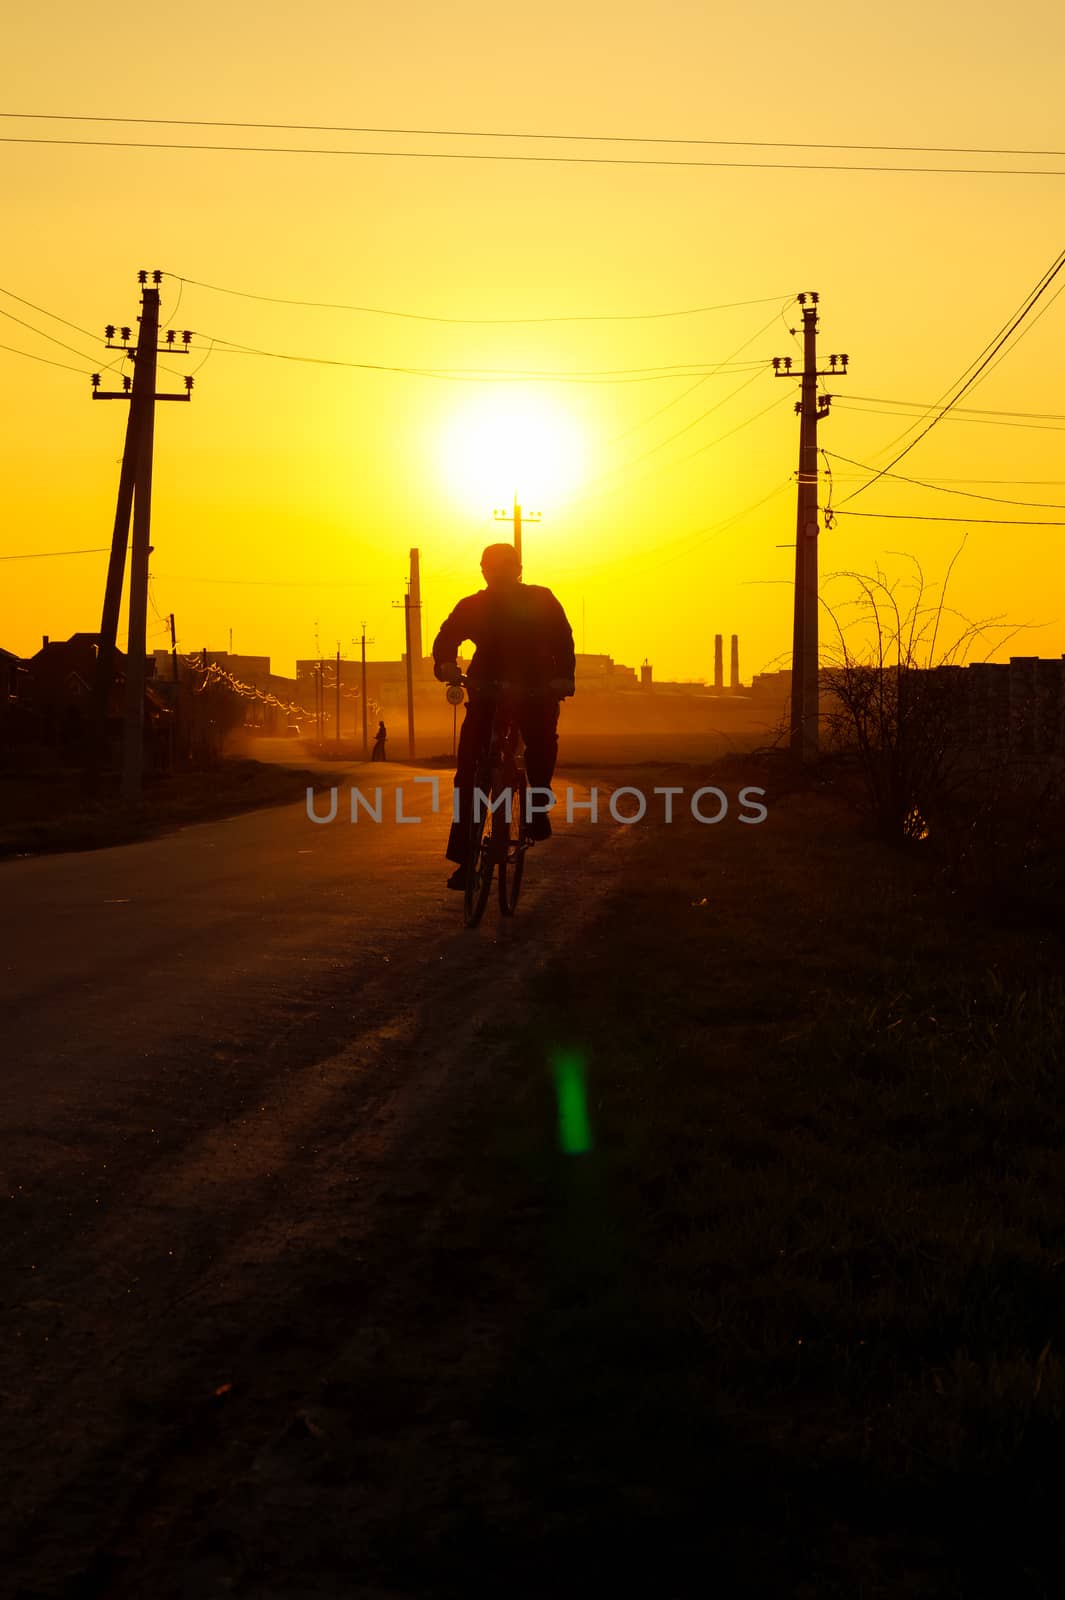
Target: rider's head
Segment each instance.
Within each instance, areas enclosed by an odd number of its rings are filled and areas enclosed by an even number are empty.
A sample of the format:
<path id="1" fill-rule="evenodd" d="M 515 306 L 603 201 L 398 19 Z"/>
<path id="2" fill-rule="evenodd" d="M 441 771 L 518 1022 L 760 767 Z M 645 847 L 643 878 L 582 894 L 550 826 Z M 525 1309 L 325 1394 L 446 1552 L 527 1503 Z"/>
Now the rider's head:
<path id="1" fill-rule="evenodd" d="M 486 585 L 490 589 L 504 588 L 520 582 L 522 566 L 520 556 L 512 544 L 498 543 L 486 546 L 481 559 L 481 569 Z"/>

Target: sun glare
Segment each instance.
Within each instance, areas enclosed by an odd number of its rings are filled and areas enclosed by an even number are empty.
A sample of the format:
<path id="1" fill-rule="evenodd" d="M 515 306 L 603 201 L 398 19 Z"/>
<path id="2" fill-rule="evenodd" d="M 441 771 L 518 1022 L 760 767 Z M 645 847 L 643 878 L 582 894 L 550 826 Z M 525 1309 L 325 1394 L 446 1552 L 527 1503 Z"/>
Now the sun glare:
<path id="1" fill-rule="evenodd" d="M 510 392 L 481 399 L 457 413 L 445 427 L 441 443 L 442 466 L 452 493 L 468 511 L 487 511 L 509 507 L 515 497 L 530 511 L 554 504 L 571 492 L 583 474 L 581 427 L 560 407 L 539 396 Z"/>

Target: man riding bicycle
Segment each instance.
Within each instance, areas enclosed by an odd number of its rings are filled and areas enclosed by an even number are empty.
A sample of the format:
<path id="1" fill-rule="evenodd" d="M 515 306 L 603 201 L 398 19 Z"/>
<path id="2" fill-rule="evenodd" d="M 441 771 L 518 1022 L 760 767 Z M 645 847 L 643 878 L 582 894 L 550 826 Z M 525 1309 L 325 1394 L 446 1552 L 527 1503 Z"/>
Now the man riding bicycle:
<path id="1" fill-rule="evenodd" d="M 493 544 L 484 550 L 480 564 L 486 588 L 461 600 L 439 630 L 433 646 L 434 670 L 439 681 L 459 683 L 458 648 L 470 639 L 477 647 L 466 675 L 468 702 L 458 745 L 455 785 L 459 820 L 452 822 L 445 858 L 459 865 L 448 881 L 448 888 L 466 888 L 465 824 L 472 810 L 474 775 L 478 752 L 489 736 L 494 712 L 494 684 L 505 681 L 512 693 L 516 721 L 525 744 L 525 767 L 531 787 L 549 789 L 557 758 L 559 701 L 574 694 L 575 657 L 572 630 L 561 604 L 548 588 L 522 583 L 520 555 L 511 544 Z M 526 836 L 536 841 L 550 837 L 551 827 L 546 813 L 533 815 Z"/>

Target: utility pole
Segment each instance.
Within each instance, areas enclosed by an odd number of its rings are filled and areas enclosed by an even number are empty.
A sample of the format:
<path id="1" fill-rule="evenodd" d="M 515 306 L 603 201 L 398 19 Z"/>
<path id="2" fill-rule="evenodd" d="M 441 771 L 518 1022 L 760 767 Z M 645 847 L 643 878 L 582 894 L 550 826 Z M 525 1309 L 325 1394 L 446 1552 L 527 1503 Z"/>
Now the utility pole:
<path id="1" fill-rule="evenodd" d="M 523 511 L 517 497 L 517 492 L 515 488 L 512 512 L 502 509 L 494 509 L 493 516 L 495 520 L 513 521 L 514 545 L 520 560 L 522 556 L 522 533 Z M 524 514 L 525 520 L 531 522 L 539 522 L 541 518 L 541 512 L 529 512 Z"/>
<path id="2" fill-rule="evenodd" d="M 848 355 L 831 354 L 829 369 L 818 369 L 816 344 L 819 294 L 811 292 L 798 295 L 803 317 L 803 369 L 798 375 L 801 380 L 801 397 L 794 407 L 800 418 L 800 433 L 795 558 L 790 745 L 791 751 L 804 765 L 817 757 L 819 746 L 818 488 L 817 425 L 830 411 L 831 396 L 817 394 L 818 377 L 848 375 Z M 791 356 L 773 358 L 774 374 L 779 377 L 794 378 Z"/>
<path id="3" fill-rule="evenodd" d="M 361 639 L 361 683 L 363 760 L 368 759 L 369 754 L 368 735 L 368 714 L 367 691 L 366 662 L 366 647 L 368 642 L 373 644 L 373 639 L 367 640 L 365 620 L 361 625 L 362 630 Z"/>
<path id="4" fill-rule="evenodd" d="M 124 376 L 122 390 L 102 391 L 100 373 L 92 375 L 92 399 L 127 401 L 129 408 L 97 653 L 87 768 L 90 783 L 94 778 L 106 746 L 107 711 L 114 671 L 114 660 L 131 511 L 133 520 L 127 673 L 126 720 L 123 752 L 122 803 L 133 807 L 139 802 L 143 765 L 143 705 L 154 407 L 157 400 L 190 401 L 193 379 L 186 376 L 184 394 L 156 394 L 160 271 L 152 273 L 153 287 L 148 287 L 146 270 L 138 274 L 142 290 L 142 306 L 136 349 L 130 348 L 131 327 L 116 328 L 111 324 L 104 330 L 108 349 L 121 349 L 134 364 L 134 379 Z M 188 353 L 192 334 L 185 329 L 180 347 L 169 329 L 164 349 L 168 354 Z"/>
<path id="5" fill-rule="evenodd" d="M 338 641 L 336 659 L 335 717 L 335 736 L 338 747 L 340 742 L 341 688 L 341 649 Z"/>
<path id="6" fill-rule="evenodd" d="M 402 602 L 393 602 L 393 607 L 397 608 L 402 605 L 404 612 L 407 706 L 408 734 L 408 757 L 412 764 L 415 760 L 414 708 L 413 693 L 413 668 L 411 652 L 411 614 L 412 608 L 409 589 Z"/>
<path id="7" fill-rule="evenodd" d="M 171 640 L 172 670 L 172 677 L 175 684 L 178 680 L 178 665 L 176 641 L 175 621 L 175 617 L 172 612 L 169 617 L 169 621 Z"/>

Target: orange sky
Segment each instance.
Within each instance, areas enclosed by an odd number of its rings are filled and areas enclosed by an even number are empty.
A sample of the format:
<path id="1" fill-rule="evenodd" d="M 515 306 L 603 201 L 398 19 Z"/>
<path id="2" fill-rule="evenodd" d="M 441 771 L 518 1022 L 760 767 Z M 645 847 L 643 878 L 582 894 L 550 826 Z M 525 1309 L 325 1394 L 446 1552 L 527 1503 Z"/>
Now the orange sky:
<path id="1" fill-rule="evenodd" d="M 462 319 L 617 317 L 758 299 L 766 303 L 657 320 L 461 324 L 265 303 L 163 279 L 163 320 L 197 331 L 188 370 L 197 370 L 193 404 L 159 408 L 156 439 L 150 647 L 165 643 L 161 616 L 175 612 L 180 646 L 268 653 L 282 672 L 316 648 L 348 652 L 364 618 L 380 657 L 400 654 L 407 549 L 421 546 L 427 637 L 459 596 L 477 586 L 480 547 L 505 533 L 491 518 L 501 498 L 473 467 L 457 475 L 444 455 L 461 416 L 489 417 L 514 400 L 515 386 L 277 360 L 226 351 L 222 339 L 277 352 L 396 367 L 594 372 L 699 363 L 689 374 L 629 382 L 530 382 L 515 392 L 573 446 L 566 486 L 528 460 L 525 499 L 544 519 L 525 533 L 526 578 L 555 587 L 583 645 L 634 665 L 649 656 L 659 677 L 709 675 L 714 632 L 741 634 L 743 676 L 787 660 L 794 525 L 795 389 L 768 374 L 772 355 L 793 353 L 798 290 L 821 292 L 823 351 L 848 350 L 852 370 L 820 441 L 829 452 L 879 466 L 908 421 L 853 395 L 933 403 L 964 372 L 1060 251 L 1062 177 L 621 166 L 2 144 L 7 221 L 0 343 L 77 368 L 71 372 L 0 349 L 9 403 L 2 440 L 6 555 L 103 546 L 110 537 L 125 407 L 90 403 L 88 374 L 103 364 L 103 324 L 135 320 L 139 267 L 257 294 Z M 62 1 L 25 10 L 7 25 L 3 109 L 12 112 L 735 140 L 1057 149 L 1065 22 L 1058 6 L 899 5 L 878 19 L 851 5 L 821 4 L 805 29 L 794 7 L 608 4 L 319 6 L 187 5 L 178 12 Z M 996 652 L 994 632 L 978 655 L 1063 652 L 1061 527 L 840 518 L 820 542 L 826 601 L 849 598 L 833 571 L 882 569 L 909 582 L 911 553 L 935 582 L 969 529 L 949 600 L 967 618 L 999 617 L 1022 631 Z M 1028 510 L 882 480 L 853 503 L 866 512 L 1065 520 L 1059 421 L 1020 427 L 1016 419 L 944 421 L 897 468 L 911 477 L 1052 508 Z M 1065 159 L 681 147 L 39 122 L 4 117 L 0 136 L 290 145 L 417 152 L 1065 168 Z M 99 626 L 105 555 L 4 561 L 0 645 L 29 654 L 41 638 Z M 1050 309 L 962 404 L 1028 414 L 1057 412 L 1065 300 Z M 695 378 L 736 354 L 767 365 Z M 835 504 L 861 481 L 836 461 Z"/>

